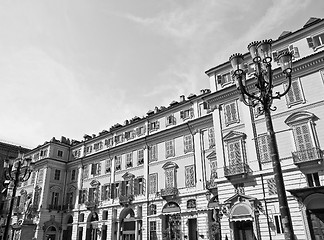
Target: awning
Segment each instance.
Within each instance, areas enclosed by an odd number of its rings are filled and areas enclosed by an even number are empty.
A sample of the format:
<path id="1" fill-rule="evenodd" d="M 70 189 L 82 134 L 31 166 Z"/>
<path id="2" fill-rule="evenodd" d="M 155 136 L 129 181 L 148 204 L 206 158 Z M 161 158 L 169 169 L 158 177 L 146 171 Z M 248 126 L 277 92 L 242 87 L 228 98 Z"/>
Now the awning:
<path id="1" fill-rule="evenodd" d="M 234 216 L 230 218 L 231 223 L 232 222 L 243 221 L 253 221 L 253 217 L 250 215 L 242 215 L 240 216 Z"/>

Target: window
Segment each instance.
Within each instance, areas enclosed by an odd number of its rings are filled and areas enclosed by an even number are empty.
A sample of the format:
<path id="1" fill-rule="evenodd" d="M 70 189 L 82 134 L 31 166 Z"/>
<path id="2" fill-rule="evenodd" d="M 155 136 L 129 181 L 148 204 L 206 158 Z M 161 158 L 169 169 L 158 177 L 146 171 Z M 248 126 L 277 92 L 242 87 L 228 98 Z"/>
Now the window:
<path id="1" fill-rule="evenodd" d="M 284 230 L 283 228 L 281 216 L 279 215 L 274 215 L 274 221 L 276 228 L 276 233 L 278 234 L 282 234 L 284 233 L 283 229 Z"/>
<path id="2" fill-rule="evenodd" d="M 191 108 L 184 110 L 180 111 L 180 118 L 184 120 L 190 119 L 194 117 L 194 112 L 193 108 Z"/>
<path id="3" fill-rule="evenodd" d="M 149 212 L 148 210 L 149 215 L 153 215 L 157 214 L 157 206 L 154 204 L 150 204 L 149 207 Z"/>
<path id="4" fill-rule="evenodd" d="M 116 171 L 121 170 L 121 156 L 116 156 L 115 161 L 115 169 Z"/>
<path id="5" fill-rule="evenodd" d="M 118 182 L 113 184 L 112 185 L 112 197 L 113 199 L 118 197 L 120 194 L 120 183 Z"/>
<path id="6" fill-rule="evenodd" d="M 82 177 L 83 179 L 87 179 L 89 176 L 88 177 L 89 173 L 89 165 L 87 164 L 86 166 L 85 164 L 83 170 L 82 174 L 83 176 Z"/>
<path id="7" fill-rule="evenodd" d="M 78 150 L 74 150 L 73 153 L 73 157 L 75 158 L 79 158 L 81 155 L 81 149 L 76 149 Z"/>
<path id="8" fill-rule="evenodd" d="M 111 163 L 112 165 L 111 159 L 108 159 L 104 162 L 106 163 L 105 168 L 105 173 L 111 173 Z"/>
<path id="9" fill-rule="evenodd" d="M 228 153 L 229 166 L 234 166 L 243 164 L 242 163 L 241 145 L 239 140 L 234 141 L 230 142 L 227 143 Z"/>
<path id="10" fill-rule="evenodd" d="M 195 176 L 194 165 L 189 165 L 191 166 L 186 166 L 185 169 L 185 185 L 187 188 L 190 187 L 194 187 L 195 185 Z"/>
<path id="11" fill-rule="evenodd" d="M 187 208 L 189 209 L 196 208 L 196 200 L 195 199 L 191 199 L 187 201 Z"/>
<path id="12" fill-rule="evenodd" d="M 59 157 L 63 157 L 63 151 L 59 150 L 58 149 L 57 156 Z"/>
<path id="13" fill-rule="evenodd" d="M 139 166 L 144 164 L 144 151 L 145 150 L 141 149 L 137 151 L 137 158 L 138 156 L 137 161 L 137 165 Z"/>
<path id="14" fill-rule="evenodd" d="M 210 179 L 213 180 L 217 178 L 217 161 L 218 160 L 214 159 L 210 161 L 210 166 L 211 172 Z"/>
<path id="15" fill-rule="evenodd" d="M 316 187 L 321 186 L 320 183 L 319 176 L 317 172 L 313 173 L 306 174 L 307 179 L 308 187 Z"/>
<path id="16" fill-rule="evenodd" d="M 41 150 L 40 155 L 40 157 L 44 157 L 42 158 L 47 157 L 47 149 L 43 150 Z"/>
<path id="17" fill-rule="evenodd" d="M 34 153 L 33 159 L 35 160 L 39 160 L 40 154 L 41 153 L 36 153 L 35 155 Z"/>
<path id="18" fill-rule="evenodd" d="M 107 185 L 103 185 L 102 188 L 101 199 L 104 200 L 108 200 L 110 197 L 110 188 L 111 188 L 110 184 L 105 184 Z"/>
<path id="19" fill-rule="evenodd" d="M 173 188 L 175 185 L 175 170 L 174 168 L 170 168 L 165 170 L 165 184 L 166 188 Z"/>
<path id="20" fill-rule="evenodd" d="M 175 156 L 174 141 L 175 140 L 170 140 L 165 142 L 166 152 L 166 158 L 172 157 Z"/>
<path id="21" fill-rule="evenodd" d="M 158 192 L 157 189 L 158 185 L 157 187 L 157 180 L 158 174 L 156 173 L 152 174 L 150 174 L 149 177 L 149 194 L 156 194 Z"/>
<path id="22" fill-rule="evenodd" d="M 215 146 L 215 139 L 214 128 L 209 128 L 208 131 L 208 136 L 209 148 L 211 148 Z"/>
<path id="23" fill-rule="evenodd" d="M 60 180 L 60 173 L 61 171 L 57 169 L 55 169 L 54 174 L 54 180 Z"/>
<path id="24" fill-rule="evenodd" d="M 141 136 L 145 134 L 145 129 L 146 131 L 145 126 L 141 126 L 141 127 L 136 128 L 136 132 L 137 136 Z"/>
<path id="25" fill-rule="evenodd" d="M 125 132 L 125 138 L 128 140 L 134 139 L 135 137 L 135 132 L 136 131 L 133 130 Z"/>
<path id="26" fill-rule="evenodd" d="M 244 195 L 245 194 L 244 183 L 237 183 L 239 184 L 234 184 L 235 192 L 236 194 L 240 194 Z"/>
<path id="27" fill-rule="evenodd" d="M 137 177 L 139 178 L 135 178 L 134 181 L 134 195 L 140 195 L 144 194 L 145 190 L 144 192 L 144 187 L 145 179 L 142 177 Z"/>
<path id="28" fill-rule="evenodd" d="M 93 176 L 100 175 L 101 173 L 101 163 L 99 162 L 97 163 L 93 163 L 91 167 L 91 173 Z"/>
<path id="29" fill-rule="evenodd" d="M 92 151 L 92 146 L 87 146 L 86 149 L 86 153 L 91 153 Z"/>
<path id="30" fill-rule="evenodd" d="M 273 195 L 277 194 L 277 192 L 276 183 L 274 178 L 269 178 L 271 179 L 267 179 L 267 181 L 268 191 L 269 195 Z"/>
<path id="31" fill-rule="evenodd" d="M 158 130 L 160 127 L 159 121 L 155 121 L 150 123 L 149 124 L 149 128 L 150 132 Z"/>
<path id="32" fill-rule="evenodd" d="M 232 71 L 221 75 L 217 75 L 217 83 L 223 85 L 221 86 L 228 84 L 233 83 L 233 79 L 232 78 L 233 73 Z"/>
<path id="33" fill-rule="evenodd" d="M 89 202 L 92 202 L 96 200 L 96 196 L 97 190 L 96 188 L 89 188 L 89 192 L 88 199 Z"/>
<path id="34" fill-rule="evenodd" d="M 159 239 L 157 237 L 157 226 L 156 221 L 150 221 L 149 229 L 150 231 L 150 239 L 148 240 L 155 240 Z"/>
<path id="35" fill-rule="evenodd" d="M 31 177 L 31 184 L 34 184 L 35 182 L 36 176 L 36 172 L 32 172 Z"/>
<path id="36" fill-rule="evenodd" d="M 84 222 L 84 214 L 83 213 L 79 214 L 78 222 L 79 221 L 80 222 Z M 83 229 L 82 227 L 81 227 L 79 227 L 79 231 L 81 231 L 82 233 Z"/>
<path id="37" fill-rule="evenodd" d="M 150 162 L 155 161 L 158 159 L 158 149 L 156 144 L 149 147 L 149 160 Z"/>
<path id="38" fill-rule="evenodd" d="M 258 136 L 258 146 L 260 158 L 261 163 L 266 163 L 271 162 L 270 153 L 269 140 L 269 136 L 267 134 L 263 134 Z"/>
<path id="39" fill-rule="evenodd" d="M 229 126 L 231 124 L 240 122 L 239 121 L 239 119 L 237 105 L 236 101 L 233 102 L 228 104 L 225 104 L 224 106 L 225 124 L 227 126 Z"/>
<path id="40" fill-rule="evenodd" d="M 315 151 L 312 151 L 313 147 L 312 137 L 310 132 L 309 125 L 306 123 L 302 123 L 302 124 L 294 126 L 293 131 L 294 136 L 297 150 L 298 152 L 298 157 L 303 161 L 311 160 L 315 158 Z"/>
<path id="41" fill-rule="evenodd" d="M 324 33 L 322 33 L 312 37 L 308 37 L 307 40 L 309 48 L 313 48 L 315 50 L 317 50 L 315 49 L 323 45 L 324 45 Z"/>
<path id="42" fill-rule="evenodd" d="M 287 94 L 286 93 L 286 98 L 287 106 L 290 107 L 297 104 L 304 103 L 305 101 L 302 90 L 301 85 L 299 79 L 295 79 L 291 81 L 291 86 Z M 284 86 L 285 90 L 288 86 L 288 84 L 285 84 Z"/>
<path id="43" fill-rule="evenodd" d="M 125 137 L 124 136 L 123 134 L 118 134 L 120 135 L 116 135 L 115 138 L 115 142 L 116 144 L 121 143 L 123 142 Z"/>
<path id="44" fill-rule="evenodd" d="M 132 159 L 133 153 L 131 152 L 132 153 L 127 153 L 126 156 L 126 168 L 129 168 L 133 166 L 133 160 Z"/>
<path id="45" fill-rule="evenodd" d="M 106 140 L 105 138 L 105 143 L 104 144 L 108 147 L 114 146 L 113 145 L 113 138 L 107 138 Z"/>
<path id="46" fill-rule="evenodd" d="M 191 152 L 193 151 L 193 140 L 192 135 L 187 135 L 185 136 L 184 137 L 184 153 Z"/>
<path id="47" fill-rule="evenodd" d="M 74 168 L 71 172 L 71 181 L 75 181 L 76 179 L 76 171 Z"/>
<path id="48" fill-rule="evenodd" d="M 166 117 L 166 126 L 175 125 L 176 125 L 176 117 L 175 119 L 174 115 L 170 115 Z"/>
<path id="49" fill-rule="evenodd" d="M 52 206 L 51 209 L 56 209 L 58 206 L 59 197 L 59 193 L 57 192 L 52 192 L 52 196 L 51 203 Z"/>
<path id="50" fill-rule="evenodd" d="M 103 147 L 103 142 L 101 141 L 99 142 L 94 144 L 94 150 L 97 151 L 101 150 Z"/>
<path id="51" fill-rule="evenodd" d="M 102 220 L 108 220 L 108 212 L 106 209 L 104 212 L 103 210 L 102 216 Z"/>

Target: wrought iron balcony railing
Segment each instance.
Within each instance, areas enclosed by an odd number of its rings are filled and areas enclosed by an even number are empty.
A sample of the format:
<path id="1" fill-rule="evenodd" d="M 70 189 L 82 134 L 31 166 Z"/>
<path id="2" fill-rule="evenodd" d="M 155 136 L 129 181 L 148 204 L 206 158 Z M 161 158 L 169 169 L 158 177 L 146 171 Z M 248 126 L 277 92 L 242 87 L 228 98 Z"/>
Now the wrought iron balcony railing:
<path id="1" fill-rule="evenodd" d="M 293 160 L 296 165 L 307 162 L 309 162 L 321 160 L 323 159 L 323 154 L 322 150 L 316 147 L 315 147 L 313 148 L 312 148 L 300 151 L 292 152 Z"/>
<path id="2" fill-rule="evenodd" d="M 232 177 L 238 175 L 246 175 L 250 172 L 251 172 L 250 168 L 249 168 L 248 164 L 244 163 L 239 163 L 237 164 L 233 164 L 228 166 L 224 166 L 224 173 L 225 177 Z"/>
<path id="3" fill-rule="evenodd" d="M 126 195 L 120 195 L 119 198 L 120 205 L 125 206 L 127 206 L 131 204 L 134 199 L 134 195 L 133 194 L 130 194 Z"/>
<path id="4" fill-rule="evenodd" d="M 167 187 L 169 188 L 161 189 L 161 197 L 163 198 L 170 197 L 174 197 L 178 195 L 178 188 L 176 187 Z"/>
<path id="5" fill-rule="evenodd" d="M 62 210 L 66 211 L 70 211 L 74 209 L 74 204 L 66 204 L 62 206 Z"/>

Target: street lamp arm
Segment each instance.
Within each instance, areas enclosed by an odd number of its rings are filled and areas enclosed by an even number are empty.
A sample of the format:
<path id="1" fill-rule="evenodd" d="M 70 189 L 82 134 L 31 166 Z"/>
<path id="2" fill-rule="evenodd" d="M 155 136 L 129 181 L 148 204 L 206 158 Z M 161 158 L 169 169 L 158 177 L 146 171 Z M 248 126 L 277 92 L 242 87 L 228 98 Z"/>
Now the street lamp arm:
<path id="1" fill-rule="evenodd" d="M 275 93 L 278 95 L 274 96 L 273 97 L 273 98 L 278 99 L 279 99 L 288 93 L 291 87 L 292 79 L 291 80 L 291 75 L 287 75 L 286 77 L 288 80 L 288 85 L 284 92 L 283 93 L 277 92 Z"/>

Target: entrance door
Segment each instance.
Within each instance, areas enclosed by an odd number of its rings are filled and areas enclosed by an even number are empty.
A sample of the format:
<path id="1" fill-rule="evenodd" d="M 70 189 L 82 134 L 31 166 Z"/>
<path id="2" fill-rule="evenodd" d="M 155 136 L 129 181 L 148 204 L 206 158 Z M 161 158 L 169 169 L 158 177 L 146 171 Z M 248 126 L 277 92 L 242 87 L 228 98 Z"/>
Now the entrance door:
<path id="1" fill-rule="evenodd" d="M 123 240 L 135 240 L 135 234 L 123 234 Z"/>
<path id="2" fill-rule="evenodd" d="M 252 240 L 254 239 L 253 235 L 253 226 L 252 221 L 237 221 L 239 222 L 234 222 L 234 239 L 237 240 Z"/>
<path id="3" fill-rule="evenodd" d="M 314 240 L 324 240 L 324 210 L 312 210 L 310 214 L 311 224 L 312 233 L 313 237 Z"/>
<path id="4" fill-rule="evenodd" d="M 190 219 L 188 220 L 189 236 L 189 240 L 195 240 L 199 239 L 197 237 L 197 220 L 196 218 L 194 219 Z"/>

